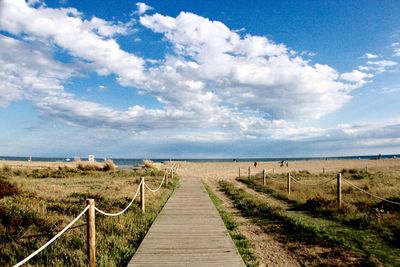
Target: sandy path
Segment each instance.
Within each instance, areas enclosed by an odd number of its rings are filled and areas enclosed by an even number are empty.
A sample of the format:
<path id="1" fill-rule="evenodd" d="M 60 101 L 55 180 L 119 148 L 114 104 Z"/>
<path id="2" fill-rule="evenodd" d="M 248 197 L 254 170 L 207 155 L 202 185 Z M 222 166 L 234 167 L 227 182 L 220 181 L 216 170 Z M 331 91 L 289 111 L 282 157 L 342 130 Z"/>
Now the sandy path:
<path id="1" fill-rule="evenodd" d="M 251 243 L 252 249 L 256 256 L 260 266 L 300 266 L 300 265 L 289 252 L 285 247 L 285 245 L 275 240 L 273 236 L 267 233 L 256 224 L 252 223 L 250 219 L 242 216 L 239 210 L 235 208 L 231 200 L 223 193 L 218 188 L 218 183 L 214 180 L 208 180 L 208 184 L 215 194 L 223 203 L 224 208 L 233 216 L 233 218 L 238 225 L 239 232 L 245 236 Z"/>
<path id="2" fill-rule="evenodd" d="M 395 159 L 367 160 L 320 160 L 298 161 L 289 162 L 289 167 L 280 167 L 279 162 L 258 162 L 256 169 L 253 165 L 254 162 L 228 162 L 208 163 L 176 162 L 180 168 L 179 169 L 179 173 L 186 176 L 193 176 L 200 177 L 203 179 L 232 179 L 238 176 L 238 170 L 240 167 L 242 176 L 247 176 L 248 168 L 250 165 L 251 169 L 251 173 L 261 172 L 263 168 L 268 169 L 274 168 L 275 173 L 284 173 L 302 170 L 307 170 L 312 173 L 321 173 L 324 167 L 326 172 L 338 172 L 345 168 L 348 169 L 368 169 L 368 171 L 377 171 L 400 170 L 400 158 Z"/>

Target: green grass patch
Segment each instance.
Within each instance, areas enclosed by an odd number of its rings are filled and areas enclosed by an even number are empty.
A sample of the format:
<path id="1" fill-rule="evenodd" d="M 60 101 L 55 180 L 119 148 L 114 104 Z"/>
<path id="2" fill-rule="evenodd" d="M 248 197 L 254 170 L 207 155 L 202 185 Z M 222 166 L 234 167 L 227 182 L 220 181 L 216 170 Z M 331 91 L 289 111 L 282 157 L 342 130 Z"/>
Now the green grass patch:
<path id="1" fill-rule="evenodd" d="M 251 245 L 249 240 L 247 240 L 245 236 L 241 234 L 237 228 L 238 226 L 232 215 L 228 212 L 224 208 L 221 200 L 214 194 L 209 186 L 205 185 L 207 191 L 214 205 L 217 209 L 225 225 L 228 230 L 230 235 L 234 242 L 241 256 L 245 262 L 246 266 L 258 266 L 257 258 L 252 251 Z"/>
<path id="2" fill-rule="evenodd" d="M 363 230 L 353 228 L 334 221 L 313 217 L 310 213 L 294 210 L 286 209 L 282 206 L 277 205 L 272 206 L 264 199 L 258 196 L 244 191 L 227 182 L 221 181 L 220 184 L 224 191 L 234 202 L 235 206 L 239 208 L 245 215 L 252 217 L 262 223 L 274 222 L 283 225 L 283 229 L 286 235 L 291 239 L 319 245 L 323 246 L 341 248 L 344 250 L 350 250 L 356 253 L 361 259 L 363 265 L 378 265 L 383 264 L 387 266 L 398 266 L 400 263 L 400 249 L 388 246 L 387 242 L 375 232 L 369 229 Z"/>

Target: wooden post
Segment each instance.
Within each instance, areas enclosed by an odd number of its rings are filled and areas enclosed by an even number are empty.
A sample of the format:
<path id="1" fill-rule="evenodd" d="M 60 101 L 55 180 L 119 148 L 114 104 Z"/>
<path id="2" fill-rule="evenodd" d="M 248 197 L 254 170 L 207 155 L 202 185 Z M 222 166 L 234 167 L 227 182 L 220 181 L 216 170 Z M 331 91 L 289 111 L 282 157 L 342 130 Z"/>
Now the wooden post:
<path id="1" fill-rule="evenodd" d="M 171 173 L 171 181 L 173 179 L 174 173 L 174 168 L 172 166 Z"/>
<path id="2" fill-rule="evenodd" d="M 267 185 L 266 184 L 266 179 L 265 170 L 264 168 L 262 174 L 263 172 L 263 186 Z"/>
<path id="3" fill-rule="evenodd" d="M 366 172 L 368 172 L 368 166 L 366 166 L 365 169 Z"/>
<path id="4" fill-rule="evenodd" d="M 248 179 L 250 179 L 251 175 L 251 169 L 252 168 L 248 167 Z"/>
<path id="5" fill-rule="evenodd" d="M 237 177 L 241 178 L 241 168 L 239 166 L 239 176 Z"/>
<path id="6" fill-rule="evenodd" d="M 290 184 L 291 180 L 290 182 L 291 178 L 291 174 L 289 173 L 288 172 L 287 179 L 287 191 L 289 195 L 291 192 L 291 187 L 290 189 L 291 185 Z"/>
<path id="7" fill-rule="evenodd" d="M 141 197 L 141 209 L 144 214 L 145 210 L 145 184 L 144 177 L 141 177 L 141 191 L 140 189 L 141 193 L 140 195 Z"/>
<path id="8" fill-rule="evenodd" d="M 90 206 L 87 212 L 87 246 L 88 266 L 91 267 L 95 267 L 96 263 L 96 258 L 95 254 L 96 250 L 95 241 L 95 204 L 94 199 L 87 199 L 86 201 L 86 205 L 90 205 Z"/>
<path id="9" fill-rule="evenodd" d="M 323 168 L 323 175 L 325 175 L 325 168 Z"/>
<path id="10" fill-rule="evenodd" d="M 338 173 L 337 178 L 337 197 L 338 203 L 338 207 L 340 210 L 342 205 L 341 190 L 341 182 L 342 174 L 340 173 Z"/>
<path id="11" fill-rule="evenodd" d="M 164 170 L 165 176 L 165 180 L 166 178 L 165 182 L 165 186 L 167 187 L 169 182 L 168 177 L 169 179 L 167 169 L 166 167 Z"/>
<path id="12" fill-rule="evenodd" d="M 274 168 L 272 168 L 272 175 L 274 175 L 275 171 L 274 173 Z"/>

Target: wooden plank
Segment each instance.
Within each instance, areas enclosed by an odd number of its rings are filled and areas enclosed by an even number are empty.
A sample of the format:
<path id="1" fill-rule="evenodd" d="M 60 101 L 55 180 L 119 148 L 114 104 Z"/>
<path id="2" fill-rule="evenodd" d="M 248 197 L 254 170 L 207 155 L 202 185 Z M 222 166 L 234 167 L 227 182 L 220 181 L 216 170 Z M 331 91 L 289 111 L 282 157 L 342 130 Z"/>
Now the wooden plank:
<path id="1" fill-rule="evenodd" d="M 129 267 L 146 266 L 245 266 L 236 248 L 217 211 L 213 205 L 203 185 L 198 179 L 185 177 L 181 179 L 181 185 L 173 194 L 151 227 L 142 243 L 128 265 Z"/>

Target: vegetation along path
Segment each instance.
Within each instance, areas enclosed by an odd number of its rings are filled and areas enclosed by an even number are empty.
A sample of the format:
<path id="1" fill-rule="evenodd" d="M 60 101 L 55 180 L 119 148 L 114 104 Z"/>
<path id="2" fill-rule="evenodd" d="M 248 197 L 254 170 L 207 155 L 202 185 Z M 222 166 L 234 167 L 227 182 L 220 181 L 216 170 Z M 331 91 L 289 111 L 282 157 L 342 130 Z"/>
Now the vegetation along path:
<path id="1" fill-rule="evenodd" d="M 184 176 L 181 180 L 181 185 L 173 194 L 151 227 L 145 238 L 136 253 L 133 257 L 128 266 L 156 266 L 160 265 L 167 266 L 245 266 L 245 265 L 237 250 L 216 209 L 213 205 L 203 185 L 199 179 Z"/>
<path id="2" fill-rule="evenodd" d="M 400 251 L 397 247 L 389 246 L 379 235 L 373 231 L 365 229 L 359 229 L 345 225 L 334 220 L 314 217 L 306 212 L 297 210 L 294 206 L 269 194 L 269 190 L 253 180 L 240 179 L 241 182 L 247 185 L 246 187 L 242 186 L 236 182 L 234 184 L 230 183 L 222 182 L 222 186 L 227 194 L 236 201 L 236 204 L 249 213 L 278 219 L 291 226 L 292 230 L 296 229 L 297 235 L 306 236 L 310 233 L 316 241 L 319 240 L 326 244 L 336 246 L 338 245 L 346 248 L 356 253 L 361 259 L 353 258 L 354 262 L 349 261 L 347 256 L 347 264 L 353 265 L 392 266 L 399 266 L 400 262 L 398 256 Z"/>

